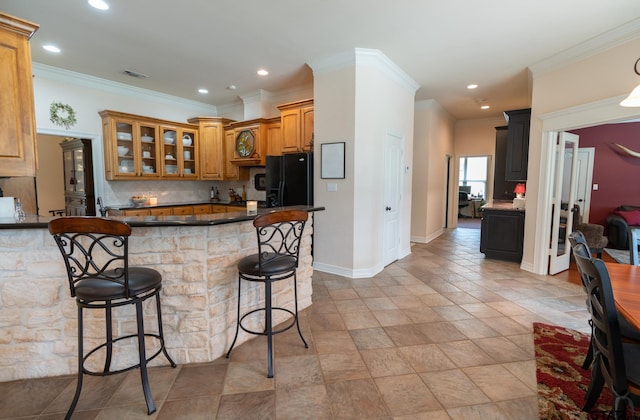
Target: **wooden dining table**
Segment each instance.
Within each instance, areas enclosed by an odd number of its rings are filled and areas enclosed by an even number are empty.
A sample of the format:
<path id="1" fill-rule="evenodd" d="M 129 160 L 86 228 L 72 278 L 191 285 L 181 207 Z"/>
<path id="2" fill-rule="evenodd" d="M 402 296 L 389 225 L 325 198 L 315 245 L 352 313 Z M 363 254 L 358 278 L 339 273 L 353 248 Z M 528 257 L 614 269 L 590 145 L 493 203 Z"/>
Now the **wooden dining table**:
<path id="1" fill-rule="evenodd" d="M 614 298 L 617 310 L 635 327 L 640 330 L 640 266 L 610 262 L 606 262 L 605 264 L 609 272 Z"/>

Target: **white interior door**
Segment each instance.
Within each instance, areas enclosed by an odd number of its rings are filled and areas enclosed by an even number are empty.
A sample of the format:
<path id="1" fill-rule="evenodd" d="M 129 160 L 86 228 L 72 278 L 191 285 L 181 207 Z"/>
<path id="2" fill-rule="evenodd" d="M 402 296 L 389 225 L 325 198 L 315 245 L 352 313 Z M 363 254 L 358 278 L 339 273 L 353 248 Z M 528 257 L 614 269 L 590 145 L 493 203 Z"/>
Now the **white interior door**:
<path id="1" fill-rule="evenodd" d="M 588 222 L 589 218 L 591 191 L 595 150 L 594 146 L 587 148 L 578 148 L 577 173 L 576 198 L 575 201 L 580 208 L 580 213 L 583 222 Z"/>
<path id="2" fill-rule="evenodd" d="M 403 155 L 402 138 L 391 134 L 387 134 L 385 149 L 384 198 L 384 218 L 383 241 L 384 246 L 383 251 L 383 263 L 385 266 L 398 259 L 400 240 L 400 217 L 403 165 Z"/>
<path id="3" fill-rule="evenodd" d="M 561 132 L 557 134 L 555 158 L 554 166 L 555 170 L 552 205 L 552 224 L 549 257 L 549 274 L 556 274 L 569 268 L 571 251 L 567 238 L 573 227 L 573 208 L 575 203 L 577 178 L 578 145 L 579 137 L 574 134 Z"/>

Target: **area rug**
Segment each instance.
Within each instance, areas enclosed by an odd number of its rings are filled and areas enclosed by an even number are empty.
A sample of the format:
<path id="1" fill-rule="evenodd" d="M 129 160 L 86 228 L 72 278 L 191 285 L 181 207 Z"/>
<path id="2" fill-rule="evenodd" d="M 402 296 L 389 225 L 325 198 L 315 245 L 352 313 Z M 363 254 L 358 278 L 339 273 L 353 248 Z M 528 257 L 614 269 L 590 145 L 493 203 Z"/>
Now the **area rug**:
<path id="1" fill-rule="evenodd" d="M 589 336 L 580 332 L 566 328 L 538 323 L 534 323 L 534 337 L 539 414 L 539 419 L 581 419 L 608 418 L 613 400 L 611 392 L 605 386 L 598 401 L 590 413 L 582 412 L 582 407 L 590 379 L 590 371 L 581 368 L 589 343 Z M 636 409 L 636 416 L 640 415 L 640 410 Z"/>
<path id="2" fill-rule="evenodd" d="M 607 248 L 604 248 L 604 252 L 606 253 L 614 259 L 617 263 L 624 264 L 630 264 L 630 251 L 628 250 L 623 250 Z"/>

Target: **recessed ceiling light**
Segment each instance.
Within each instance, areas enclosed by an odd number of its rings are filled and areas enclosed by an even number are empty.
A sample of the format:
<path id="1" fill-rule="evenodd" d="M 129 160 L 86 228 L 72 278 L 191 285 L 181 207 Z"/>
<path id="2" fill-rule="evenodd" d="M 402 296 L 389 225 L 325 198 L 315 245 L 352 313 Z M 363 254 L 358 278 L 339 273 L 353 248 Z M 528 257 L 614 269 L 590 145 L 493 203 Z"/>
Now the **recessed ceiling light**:
<path id="1" fill-rule="evenodd" d="M 467 84 L 467 89 L 475 89 L 479 86 L 476 84 L 469 84 L 468 86 Z"/>
<path id="2" fill-rule="evenodd" d="M 226 90 L 227 89 L 228 90 L 232 90 L 232 91 L 237 89 L 237 87 L 236 86 L 232 84 L 232 85 L 227 86 Z"/>
<path id="3" fill-rule="evenodd" d="M 203 88 L 199 88 L 201 89 L 198 89 L 198 92 L 202 94 L 206 94 L 209 93 L 208 89 Z"/>
<path id="4" fill-rule="evenodd" d="M 109 9 L 109 5 L 103 0 L 88 0 L 89 5 L 99 10 L 107 10 Z"/>
<path id="5" fill-rule="evenodd" d="M 61 51 L 61 49 L 56 46 L 51 44 L 48 44 L 43 46 L 43 48 L 47 51 L 54 53 L 60 53 Z"/>
<path id="6" fill-rule="evenodd" d="M 269 72 L 265 69 L 259 69 L 257 72 L 257 74 L 261 76 L 265 76 L 269 74 Z"/>
<path id="7" fill-rule="evenodd" d="M 488 109 L 491 107 L 488 105 L 482 105 L 480 108 L 484 110 Z"/>

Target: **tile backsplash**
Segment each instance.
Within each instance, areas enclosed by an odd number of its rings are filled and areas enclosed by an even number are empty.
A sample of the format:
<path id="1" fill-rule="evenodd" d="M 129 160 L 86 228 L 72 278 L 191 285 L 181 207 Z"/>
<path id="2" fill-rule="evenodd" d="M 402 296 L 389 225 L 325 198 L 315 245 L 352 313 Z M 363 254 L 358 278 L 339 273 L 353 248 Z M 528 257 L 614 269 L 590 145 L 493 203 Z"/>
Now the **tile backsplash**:
<path id="1" fill-rule="evenodd" d="M 225 202 L 229 200 L 229 189 L 232 188 L 241 196 L 243 184 L 246 190 L 247 200 L 257 200 L 261 201 L 266 199 L 266 192 L 256 190 L 253 184 L 255 174 L 264 173 L 264 167 L 250 168 L 249 180 L 241 181 L 180 181 L 162 180 L 134 181 L 106 181 L 104 191 L 104 203 L 105 207 L 131 204 L 130 198 L 134 195 L 154 193 L 158 199 L 158 205 L 165 203 L 188 203 L 196 201 L 209 201 L 211 187 L 215 186 L 220 192 L 220 201 Z"/>

